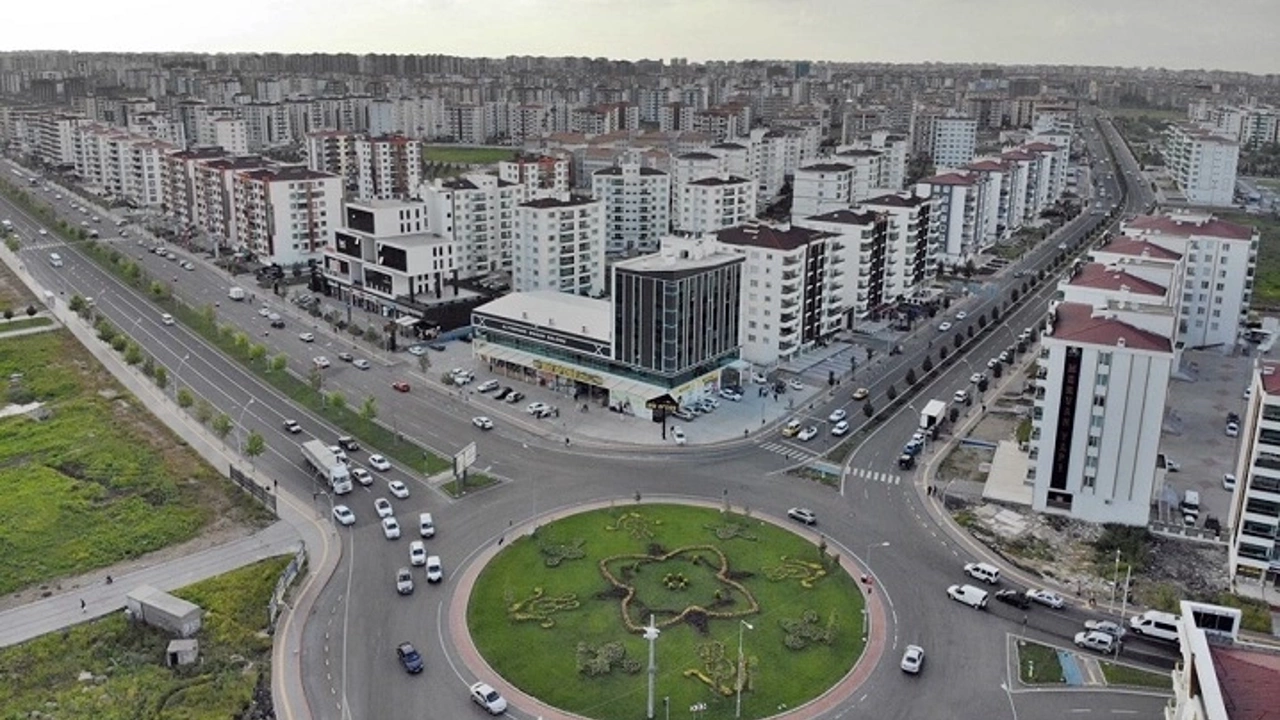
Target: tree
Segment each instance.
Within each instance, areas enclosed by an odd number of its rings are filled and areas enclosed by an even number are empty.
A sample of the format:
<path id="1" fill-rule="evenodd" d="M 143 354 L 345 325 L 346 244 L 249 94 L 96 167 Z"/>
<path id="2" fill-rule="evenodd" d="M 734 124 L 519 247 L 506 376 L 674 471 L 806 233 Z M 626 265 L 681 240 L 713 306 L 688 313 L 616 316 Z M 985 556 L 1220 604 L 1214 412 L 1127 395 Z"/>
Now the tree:
<path id="1" fill-rule="evenodd" d="M 143 361 L 143 355 L 139 346 L 135 343 L 131 341 L 127 343 L 124 358 L 129 365 L 137 365 Z"/>
<path id="2" fill-rule="evenodd" d="M 872 403 L 868 402 L 863 404 L 863 412 L 865 416 L 869 418 L 874 415 L 875 410 Z"/>
<path id="3" fill-rule="evenodd" d="M 195 415 L 198 421 L 203 424 L 209 423 L 213 416 L 213 409 L 211 404 L 206 400 L 202 398 L 196 403 L 195 410 Z"/>
<path id="4" fill-rule="evenodd" d="M 85 300 L 78 294 L 73 295 L 68 304 L 70 310 L 78 314 L 82 312 L 87 306 Z"/>
<path id="5" fill-rule="evenodd" d="M 377 417 L 378 411 L 376 398 L 372 396 L 368 396 L 363 402 L 359 413 L 361 417 L 367 424 Z"/>
<path id="6" fill-rule="evenodd" d="M 251 363 L 262 359 L 267 354 L 267 348 L 261 344 L 254 343 L 249 346 L 248 351 L 248 357 Z"/>
<path id="7" fill-rule="evenodd" d="M 168 370 L 163 366 L 156 366 L 153 371 L 153 378 L 155 383 L 159 388 L 163 389 L 167 387 L 168 377 Z"/>
<path id="8" fill-rule="evenodd" d="M 895 400 L 898 394 L 895 386 L 891 384 L 887 389 L 886 394 L 887 397 L 891 402 Z"/>
<path id="9" fill-rule="evenodd" d="M 26 314 L 30 317 L 35 316 L 38 312 L 34 305 L 29 304 L 26 309 Z"/>
<path id="10" fill-rule="evenodd" d="M 234 346 L 237 351 L 241 353 L 247 353 L 250 343 L 247 334 L 242 332 L 238 332 L 234 335 L 233 340 Z"/>
<path id="11" fill-rule="evenodd" d="M 911 386 L 915 384 L 917 380 L 917 377 L 914 368 L 912 368 L 907 371 L 905 378 L 905 383 L 907 386 Z"/>
<path id="12" fill-rule="evenodd" d="M 948 349 L 944 346 L 939 348 L 939 355 L 940 361 L 945 360 L 948 356 Z"/>
<path id="13" fill-rule="evenodd" d="M 187 388 L 182 388 L 178 390 L 177 397 L 177 401 L 180 407 L 185 409 L 190 407 L 194 404 L 195 398 L 192 392 Z"/>
<path id="14" fill-rule="evenodd" d="M 374 345 L 379 345 L 383 337 L 376 327 L 371 326 L 366 329 L 364 337 L 370 343 Z"/>
<path id="15" fill-rule="evenodd" d="M 954 404 L 949 409 L 948 418 L 953 425 L 957 420 L 959 416 L 959 410 Z"/>
<path id="16" fill-rule="evenodd" d="M 980 316 L 978 320 L 978 324 L 979 328 L 985 328 L 987 324 L 987 319 L 985 314 Z"/>
<path id="17" fill-rule="evenodd" d="M 926 357 L 923 362 L 922 367 L 924 372 L 927 373 L 931 372 L 934 366 L 931 357 Z"/>
<path id="18" fill-rule="evenodd" d="M 340 412 L 346 408 L 346 400 L 344 395 L 340 392 L 334 391 L 327 394 L 327 404 L 335 410 Z"/>
<path id="19" fill-rule="evenodd" d="M 957 350 L 963 345 L 964 337 L 958 333 L 953 336 L 953 344 Z"/>
<path id="20" fill-rule="evenodd" d="M 991 319 L 993 323 L 998 321 L 1000 317 L 1000 312 L 998 305 L 991 308 Z"/>
<path id="21" fill-rule="evenodd" d="M 323 383 L 323 376 L 319 368 L 313 366 L 308 375 L 308 382 L 312 389 L 318 392 L 321 390 Z"/>
<path id="22" fill-rule="evenodd" d="M 243 452 L 251 461 L 265 452 L 266 448 L 265 439 L 258 431 L 254 430 L 249 433 L 244 446 Z"/>
<path id="23" fill-rule="evenodd" d="M 219 413 L 212 421 L 211 428 L 220 439 L 225 439 L 232 428 L 232 421 L 226 413 Z"/>
<path id="24" fill-rule="evenodd" d="M 217 313 L 215 306 L 211 304 L 206 304 L 201 311 L 201 317 L 208 326 L 212 327 L 216 327 Z"/>
<path id="25" fill-rule="evenodd" d="M 992 373 L 993 377 L 997 379 L 1001 378 L 1003 370 L 1002 371 L 1003 365 L 1002 363 L 996 363 L 992 368 Z"/>
<path id="26" fill-rule="evenodd" d="M 972 325 L 966 326 L 966 334 L 968 338 L 972 338 L 974 334 L 974 329 Z"/>
<path id="27" fill-rule="evenodd" d="M 1011 298 L 1012 302 L 1017 302 L 1020 296 L 1020 292 L 1018 288 L 1014 288 L 1011 292 Z"/>

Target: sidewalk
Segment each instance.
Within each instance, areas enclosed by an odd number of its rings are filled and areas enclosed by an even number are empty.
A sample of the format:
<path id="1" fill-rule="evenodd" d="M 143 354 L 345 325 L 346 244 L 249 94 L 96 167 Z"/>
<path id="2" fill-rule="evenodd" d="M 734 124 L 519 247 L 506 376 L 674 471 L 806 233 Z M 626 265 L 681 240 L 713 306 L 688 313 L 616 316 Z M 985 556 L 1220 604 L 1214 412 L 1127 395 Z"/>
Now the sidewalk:
<path id="1" fill-rule="evenodd" d="M 186 558 L 127 574 L 111 586 L 100 586 L 94 590 L 108 593 L 98 598 L 102 614 L 113 611 L 110 602 L 116 591 L 120 602 L 138 575 L 153 572 L 162 577 L 150 583 L 161 588 L 176 587 L 274 555 L 293 552 L 300 541 L 308 552 L 307 572 L 298 579 L 278 620 L 274 636 L 272 660 L 272 693 L 277 717 L 283 720 L 309 720 L 312 716 L 302 683 L 301 664 L 295 652 L 299 648 L 305 620 L 310 615 L 314 602 L 341 560 L 342 546 L 328 517 L 316 510 L 312 499 L 294 495 L 285 488 L 277 487 L 277 513 L 280 521 L 250 538 L 216 547 Z M 128 366 L 118 354 L 96 338 L 92 329 L 66 306 L 66 301 L 55 298 L 47 309 L 131 393 L 216 469 L 225 473 L 234 462 L 261 488 L 273 488 L 275 484 L 239 458 L 196 420 L 176 406 L 169 396 L 136 368 Z M 9 612 L 31 612 L 30 620 L 45 616 L 43 633 L 87 620 L 89 597 L 84 612 L 77 612 L 79 601 L 59 596 L 62 603 L 33 603 L 40 611 L 19 607 Z M 38 284 L 15 254 L 0 244 L 0 257 L 37 297 L 45 297 L 43 288 Z M 210 558 L 203 576 L 184 566 L 206 553 Z M 7 613 L 2 629 L 10 628 Z"/>
<path id="2" fill-rule="evenodd" d="M 296 552 L 299 542 L 298 534 L 288 523 L 279 521 L 249 537 L 113 578 L 114 582 L 109 585 L 104 581 L 27 604 L 0 614 L 0 648 L 14 645 L 41 635 L 122 610 L 126 605 L 126 594 L 143 585 L 149 585 L 165 591 L 174 590 L 270 557 Z M 109 567 L 97 573 L 104 577 L 111 572 Z M 81 601 L 85 602 L 85 610 L 80 608 Z"/>

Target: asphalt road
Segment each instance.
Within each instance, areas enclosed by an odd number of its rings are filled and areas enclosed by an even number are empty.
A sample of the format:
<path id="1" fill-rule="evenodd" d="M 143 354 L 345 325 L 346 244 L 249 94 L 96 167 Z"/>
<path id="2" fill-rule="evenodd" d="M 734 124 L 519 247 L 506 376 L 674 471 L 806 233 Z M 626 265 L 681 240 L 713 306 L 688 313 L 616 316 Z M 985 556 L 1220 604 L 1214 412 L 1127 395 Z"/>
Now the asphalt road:
<path id="1" fill-rule="evenodd" d="M 1006 663 L 1004 635 L 1023 629 L 1023 612 L 997 603 L 980 614 L 945 598 L 945 587 L 965 580 L 960 567 L 971 557 L 927 517 L 907 474 L 899 484 L 866 479 L 849 480 L 838 495 L 825 486 L 776 473 L 789 461 L 758 446 L 775 435 L 700 449 L 685 462 L 674 463 L 671 449 L 567 449 L 522 421 L 504 422 L 485 435 L 470 426 L 471 403 L 423 385 L 415 362 L 406 356 L 387 358 L 356 352 L 375 361 L 372 370 L 360 371 L 335 359 L 352 342 L 333 337 L 273 299 L 268 304 L 286 317 L 287 328 L 270 332 L 255 305 L 227 301 L 228 277 L 197 260 L 197 271 L 186 272 L 138 247 L 132 238 L 115 243 L 159 277 L 176 276 L 175 292 L 195 304 L 218 303 L 219 318 L 245 328 L 304 375 L 313 357 L 322 353 L 333 361 L 324 385 L 342 391 L 353 405 L 374 396 L 384 423 L 446 454 L 479 437 L 482 461 L 507 481 L 456 502 L 397 469 L 377 475 L 374 485 L 342 499 L 357 515 L 343 563 L 317 603 L 300 657 L 313 710 L 319 718 L 412 716 L 457 719 L 478 711 L 467 701 L 465 686 L 476 679 L 458 664 L 443 616 L 450 601 L 449 577 L 480 548 L 499 541 L 512 523 L 593 500 L 658 495 L 720 498 L 779 516 L 792 504 L 819 508 L 822 533 L 846 555 L 869 560 L 878 588 L 892 604 L 891 649 L 857 697 L 831 715 L 886 718 L 950 717 L 961 706 L 970 717 L 1009 717 L 1011 697 L 1000 685 Z M 151 301 L 114 280 L 75 249 L 36 235 L 37 224 L 10 204 L 0 202 L 24 238 L 38 241 L 21 255 L 37 278 L 67 298 L 74 292 L 93 296 L 99 308 L 186 384 L 230 416 L 236 426 L 229 444 L 252 428 L 265 435 L 269 449 L 256 463 L 297 493 L 318 488 L 301 468 L 297 443 L 313 435 L 331 441 L 339 432 L 297 407 L 179 325 L 165 326 Z M 963 309 L 970 317 L 945 334 L 936 331 L 937 317 L 902 342 L 904 352 L 860 371 L 854 385 L 867 385 L 877 406 L 890 382 L 902 389 L 902 377 L 935 344 L 963 331 L 1025 280 L 1007 271 L 950 313 Z M 956 362 L 911 403 L 949 396 L 1009 344 L 1021 329 L 1042 320 L 1051 281 L 1015 308 L 1002 325 L 965 349 L 966 362 Z M 393 573 L 405 565 L 418 511 L 432 511 L 439 529 L 427 548 L 443 558 L 447 578 L 441 586 L 428 586 L 419 570 L 417 591 L 405 598 L 394 593 Z M 850 466 L 896 471 L 896 458 L 919 418 L 909 407 L 883 424 L 854 455 Z M 1088 614 L 1071 606 L 1059 612 L 1037 607 L 1026 613 L 1026 633 L 1064 645 Z M 398 541 L 384 540 L 372 507 L 390 478 L 407 480 L 413 492 L 408 500 L 392 500 L 406 535 Z M 1148 706 L 1122 695 L 1076 694 L 1061 707 L 1104 714 Z M 1094 178 L 1133 212 L 1150 202 L 1150 191 L 1124 195 L 1125 167 L 1109 176 L 1101 166 Z M 411 640 L 424 652 L 428 668 L 420 677 L 403 674 L 392 650 L 401 640 Z M 930 657 L 924 677 L 907 679 L 897 668 L 897 659 L 908 642 L 925 646 Z M 1069 223 L 1062 240 L 1073 253 L 1101 217 L 1086 211 Z M 1164 665 L 1173 657 L 1167 648 L 1137 642 L 1128 645 L 1121 657 Z M 835 407 L 847 407 L 855 429 L 864 419 L 846 389 L 808 413 L 824 420 Z M 1043 242 L 1016 267 L 1037 271 L 1062 250 Z M 1050 716 L 1037 698 L 1015 693 L 1011 699 L 1023 717 Z M 297 419 L 307 431 L 296 437 L 282 431 L 285 418 Z M 415 389 L 405 396 L 389 389 L 395 379 L 408 379 Z M 67 259 L 64 268 L 52 269 L 45 260 L 54 249 Z M 296 336 L 305 329 L 317 333 L 316 343 L 304 343 Z M 1118 153 L 1123 166 L 1133 160 L 1123 148 Z M 529 717 L 514 707 L 512 717 Z"/>

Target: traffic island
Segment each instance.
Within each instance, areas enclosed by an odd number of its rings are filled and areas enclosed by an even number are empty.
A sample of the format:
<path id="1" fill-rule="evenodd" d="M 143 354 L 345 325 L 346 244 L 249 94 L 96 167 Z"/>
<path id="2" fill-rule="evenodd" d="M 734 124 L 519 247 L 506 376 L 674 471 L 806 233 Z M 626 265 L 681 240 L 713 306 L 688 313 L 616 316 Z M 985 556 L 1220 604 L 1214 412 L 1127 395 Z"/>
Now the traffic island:
<path id="1" fill-rule="evenodd" d="M 840 555 L 819 536 L 718 507 L 670 504 L 626 503 L 577 513 L 500 538 L 474 576 L 466 598 L 465 629 L 487 668 L 536 702 L 543 717 L 574 715 L 605 720 L 637 717 L 646 711 L 649 648 L 645 629 L 657 628 L 655 691 L 656 713 L 699 707 L 699 718 L 733 718 L 739 711 L 744 718 L 772 717 L 808 705 L 801 713 L 818 710 L 816 700 L 838 702 L 851 685 L 865 675 L 859 662 L 867 646 L 865 613 L 868 592 L 843 566 Z M 883 608 L 877 599 L 871 605 L 873 656 L 883 649 Z"/>

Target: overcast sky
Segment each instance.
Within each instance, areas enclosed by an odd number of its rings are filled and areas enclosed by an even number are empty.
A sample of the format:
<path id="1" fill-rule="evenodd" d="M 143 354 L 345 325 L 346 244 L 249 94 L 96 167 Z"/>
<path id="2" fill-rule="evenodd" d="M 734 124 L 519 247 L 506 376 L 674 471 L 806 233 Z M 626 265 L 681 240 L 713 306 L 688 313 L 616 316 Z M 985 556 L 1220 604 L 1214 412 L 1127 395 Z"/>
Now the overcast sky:
<path id="1" fill-rule="evenodd" d="M 578 55 L 633 59 L 683 57 L 693 60 L 754 58 L 910 62 L 1050 63 L 1242 70 L 1263 73 L 1280 72 L 1280 0 L 380 0 L 109 0 L 17 1 L 5 10 L 0 49 L 66 49 L 132 51 L 226 51 L 436 53 L 465 56 Z"/>

